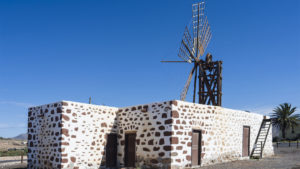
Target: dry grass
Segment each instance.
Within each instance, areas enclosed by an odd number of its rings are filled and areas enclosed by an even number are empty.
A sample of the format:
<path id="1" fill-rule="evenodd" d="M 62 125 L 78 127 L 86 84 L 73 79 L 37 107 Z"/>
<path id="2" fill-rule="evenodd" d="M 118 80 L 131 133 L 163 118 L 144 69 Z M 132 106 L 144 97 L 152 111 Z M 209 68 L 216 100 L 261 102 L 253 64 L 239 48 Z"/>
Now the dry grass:
<path id="1" fill-rule="evenodd" d="M 18 149 L 22 149 L 26 148 L 27 145 L 23 143 L 25 142 L 20 140 L 6 139 L 0 139 L 0 151 L 8 151 L 6 150 L 14 148 Z"/>

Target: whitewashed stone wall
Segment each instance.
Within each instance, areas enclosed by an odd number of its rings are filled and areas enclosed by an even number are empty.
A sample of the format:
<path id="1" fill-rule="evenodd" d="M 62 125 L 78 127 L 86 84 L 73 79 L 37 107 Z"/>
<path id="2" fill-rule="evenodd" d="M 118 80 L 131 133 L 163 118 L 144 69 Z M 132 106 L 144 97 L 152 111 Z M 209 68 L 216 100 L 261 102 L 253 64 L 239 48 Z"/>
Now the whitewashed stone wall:
<path id="1" fill-rule="evenodd" d="M 107 134 L 112 133 L 117 133 L 117 108 L 87 104 L 73 102 L 64 102 L 62 109 L 62 141 L 61 146 L 62 152 L 61 157 L 62 155 L 61 165 L 65 168 L 72 168 L 76 169 L 81 168 L 99 168 L 101 165 L 105 167 L 105 152 L 106 140 Z"/>
<path id="2" fill-rule="evenodd" d="M 136 166 L 149 165 L 155 165 L 161 167 L 166 167 L 170 165 L 171 161 L 171 144 L 170 140 L 172 133 L 171 102 L 164 102 L 160 103 L 155 103 L 144 105 L 135 106 L 131 107 L 121 108 L 118 113 L 119 134 L 118 161 L 120 161 L 120 166 L 124 166 L 124 153 L 125 133 L 136 133 L 136 155 L 137 159 Z"/>
<path id="3" fill-rule="evenodd" d="M 44 169 L 45 168 L 61 168 L 61 149 L 60 145 L 61 141 L 61 129 L 62 125 L 61 116 L 62 111 L 61 106 L 62 108 L 62 103 L 54 103 L 52 104 L 48 104 L 46 105 L 29 108 L 28 115 L 28 168 L 41 168 L 42 165 Z"/>
<path id="4" fill-rule="evenodd" d="M 124 157 L 125 135 L 127 133 L 136 132 L 136 166 L 148 165 L 163 168 L 176 168 L 191 167 L 191 151 L 192 129 L 202 130 L 202 143 L 201 166 L 242 159 L 242 148 L 243 126 L 250 126 L 250 151 L 252 150 L 263 116 L 258 114 L 212 106 L 196 104 L 180 101 L 172 101 L 120 108 L 93 105 L 66 101 L 30 108 L 28 115 L 28 168 L 94 168 L 105 167 L 105 155 L 106 135 L 110 133 L 118 133 L 118 147 L 117 162 L 118 167 L 124 167 Z M 273 154 L 272 139 L 272 128 L 270 131 L 264 151 L 264 156 L 269 156 Z"/>
<path id="5" fill-rule="evenodd" d="M 194 129 L 202 131 L 201 154 L 201 166 L 243 159 L 242 156 L 242 152 L 243 126 L 250 126 L 250 154 L 253 147 L 261 124 L 263 119 L 263 115 L 241 111 L 223 108 L 223 107 L 203 105 L 179 101 L 174 101 L 172 105 L 172 115 L 173 121 L 172 130 L 173 132 L 172 139 L 176 140 L 176 144 L 172 144 L 172 166 L 187 167 L 191 167 L 191 150 L 192 130 Z M 272 138 L 272 128 L 270 130 L 263 153 L 264 156 L 268 156 L 273 155 Z"/>
<path id="6" fill-rule="evenodd" d="M 29 108 L 28 119 L 28 168 L 70 168 L 74 169 L 83 168 L 98 168 L 101 164 L 105 166 L 105 155 L 106 135 L 110 133 L 117 133 L 117 118 L 116 114 L 118 109 L 112 107 L 102 106 L 66 101 L 60 102 Z"/>

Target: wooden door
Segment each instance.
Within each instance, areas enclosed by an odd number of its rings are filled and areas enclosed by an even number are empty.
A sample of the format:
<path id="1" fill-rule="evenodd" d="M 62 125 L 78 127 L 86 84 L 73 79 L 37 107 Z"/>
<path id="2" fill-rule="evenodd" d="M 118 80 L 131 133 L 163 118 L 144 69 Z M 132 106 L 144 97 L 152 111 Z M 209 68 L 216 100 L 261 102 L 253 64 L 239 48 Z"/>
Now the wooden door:
<path id="1" fill-rule="evenodd" d="M 191 154 L 192 158 L 192 166 L 196 166 L 200 165 L 201 159 L 201 131 L 194 130 L 192 133 L 192 156 Z"/>
<path id="2" fill-rule="evenodd" d="M 117 159 L 117 134 L 108 134 L 107 136 L 106 153 L 106 166 L 107 168 L 116 167 Z"/>
<path id="3" fill-rule="evenodd" d="M 249 156 L 249 152 L 250 136 L 250 127 L 246 126 L 244 126 L 243 129 L 243 141 L 242 154 L 243 158 L 245 156 Z"/>
<path id="4" fill-rule="evenodd" d="M 136 148 L 136 134 L 134 133 L 127 133 L 129 134 L 125 134 L 125 167 L 135 167 Z"/>

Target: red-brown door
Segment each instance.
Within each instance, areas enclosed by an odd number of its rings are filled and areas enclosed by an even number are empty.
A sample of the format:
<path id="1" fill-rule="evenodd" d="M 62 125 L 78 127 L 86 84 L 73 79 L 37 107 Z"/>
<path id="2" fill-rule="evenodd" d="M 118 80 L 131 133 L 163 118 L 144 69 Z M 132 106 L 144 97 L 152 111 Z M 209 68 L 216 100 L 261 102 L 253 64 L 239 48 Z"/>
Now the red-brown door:
<path id="1" fill-rule="evenodd" d="M 107 136 L 106 153 L 106 166 L 107 168 L 116 167 L 117 159 L 117 134 L 108 134 Z"/>
<path id="2" fill-rule="evenodd" d="M 201 159 L 201 131 L 194 130 L 192 133 L 192 156 L 191 154 L 192 158 L 192 166 L 196 166 L 200 165 Z"/>
<path id="3" fill-rule="evenodd" d="M 249 152 L 250 136 L 250 127 L 246 126 L 244 126 L 243 129 L 243 141 L 242 154 L 243 158 L 245 156 L 249 156 Z"/>
<path id="4" fill-rule="evenodd" d="M 134 133 L 127 133 L 129 134 L 125 134 L 125 167 L 135 167 L 136 148 L 136 134 Z"/>

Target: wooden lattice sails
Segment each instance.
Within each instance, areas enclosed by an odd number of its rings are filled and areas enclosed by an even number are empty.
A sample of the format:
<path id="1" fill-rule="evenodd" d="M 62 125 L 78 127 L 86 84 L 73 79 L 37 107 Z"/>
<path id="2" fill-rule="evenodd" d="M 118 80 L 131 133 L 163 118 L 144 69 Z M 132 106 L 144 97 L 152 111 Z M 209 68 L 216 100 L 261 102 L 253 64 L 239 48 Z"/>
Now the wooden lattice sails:
<path id="1" fill-rule="evenodd" d="M 185 101 L 190 84 L 193 78 L 194 78 L 193 102 L 195 103 L 198 95 L 198 103 L 203 104 L 209 104 L 214 105 L 221 106 L 222 100 L 221 101 L 222 93 L 222 61 L 213 61 L 211 53 L 207 53 L 205 59 L 201 59 L 201 56 L 203 56 L 212 36 L 211 32 L 211 28 L 205 15 L 205 1 L 198 2 L 200 3 L 193 4 L 192 9 L 193 15 L 192 20 L 192 24 L 186 27 L 183 36 L 179 50 L 178 56 L 184 61 L 162 61 L 165 62 L 186 62 L 194 65 L 189 74 L 187 81 L 181 93 L 180 99 Z"/>

